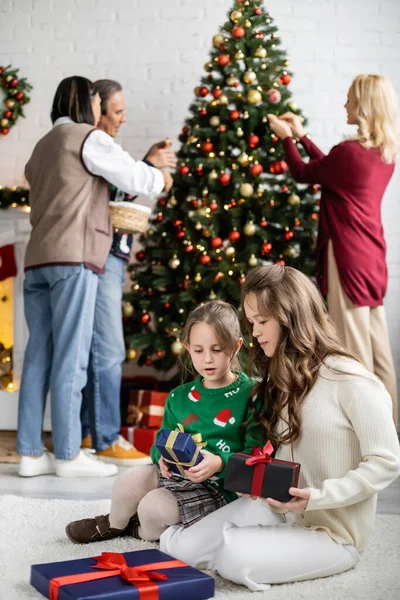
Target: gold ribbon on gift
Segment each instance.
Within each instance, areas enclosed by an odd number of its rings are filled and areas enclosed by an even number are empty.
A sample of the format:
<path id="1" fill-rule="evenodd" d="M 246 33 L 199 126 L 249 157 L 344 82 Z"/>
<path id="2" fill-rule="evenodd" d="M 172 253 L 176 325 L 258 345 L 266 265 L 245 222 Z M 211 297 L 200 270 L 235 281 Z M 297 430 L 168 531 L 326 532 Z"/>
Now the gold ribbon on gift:
<path id="1" fill-rule="evenodd" d="M 168 437 L 166 442 L 165 447 L 168 452 L 173 459 L 174 460 L 166 459 L 164 456 L 164 460 L 168 463 L 174 464 L 178 469 L 180 473 L 184 478 L 185 474 L 185 470 L 183 467 L 188 467 L 194 466 L 196 462 L 201 448 L 205 447 L 208 443 L 202 441 L 202 434 L 198 433 L 191 435 L 192 438 L 196 444 L 197 447 L 195 452 L 191 461 L 186 463 L 180 462 L 173 449 L 175 443 L 179 433 L 185 433 L 184 428 L 182 424 L 178 423 L 177 427 L 175 431 L 171 431 Z"/>

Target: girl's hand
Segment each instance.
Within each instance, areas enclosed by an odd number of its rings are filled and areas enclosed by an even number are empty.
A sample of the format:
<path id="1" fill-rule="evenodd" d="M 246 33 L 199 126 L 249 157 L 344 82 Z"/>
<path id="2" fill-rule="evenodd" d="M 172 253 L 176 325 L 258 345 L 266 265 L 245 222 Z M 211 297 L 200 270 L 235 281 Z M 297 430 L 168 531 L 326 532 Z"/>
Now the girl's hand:
<path id="1" fill-rule="evenodd" d="M 296 115 L 291 112 L 286 112 L 278 118 L 288 123 L 294 136 L 300 139 L 306 134 L 302 124 L 302 118 L 298 115 Z"/>
<path id="2" fill-rule="evenodd" d="M 204 458 L 198 465 L 189 468 L 186 472 L 187 478 L 194 483 L 200 483 L 213 476 L 214 474 L 223 470 L 223 463 L 222 458 L 206 450 L 202 450 L 200 451 Z"/>
<path id="3" fill-rule="evenodd" d="M 289 489 L 289 493 L 294 497 L 288 502 L 280 502 L 271 498 L 267 498 L 266 501 L 269 504 L 277 508 L 292 511 L 302 511 L 306 509 L 308 504 L 309 499 L 311 494 L 310 490 L 306 488 L 302 489 L 293 487 Z"/>
<path id="4" fill-rule="evenodd" d="M 161 456 L 158 462 L 158 463 L 160 467 L 161 475 L 165 478 L 169 479 L 171 478 L 173 474 L 172 473 L 169 469 L 163 457 Z"/>
<path id="5" fill-rule="evenodd" d="M 289 124 L 275 115 L 269 113 L 267 116 L 271 130 L 282 140 L 293 135 Z"/>

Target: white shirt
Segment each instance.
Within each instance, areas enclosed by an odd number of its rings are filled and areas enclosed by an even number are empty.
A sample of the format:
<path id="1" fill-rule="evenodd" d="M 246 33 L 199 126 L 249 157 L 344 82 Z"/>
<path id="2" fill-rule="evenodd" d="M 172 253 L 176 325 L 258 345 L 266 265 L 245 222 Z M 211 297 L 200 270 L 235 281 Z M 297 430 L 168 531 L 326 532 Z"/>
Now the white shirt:
<path id="1" fill-rule="evenodd" d="M 136 161 L 114 141 L 112 137 L 100 129 L 96 129 L 88 136 L 83 145 L 82 152 L 82 159 L 88 171 L 94 175 L 100 176 L 126 193 L 131 195 L 140 194 L 153 198 L 160 194 L 164 186 L 164 180 L 160 170 L 149 166 L 142 161 Z M 54 126 L 57 126 L 74 122 L 68 117 L 61 117 L 55 121 Z"/>

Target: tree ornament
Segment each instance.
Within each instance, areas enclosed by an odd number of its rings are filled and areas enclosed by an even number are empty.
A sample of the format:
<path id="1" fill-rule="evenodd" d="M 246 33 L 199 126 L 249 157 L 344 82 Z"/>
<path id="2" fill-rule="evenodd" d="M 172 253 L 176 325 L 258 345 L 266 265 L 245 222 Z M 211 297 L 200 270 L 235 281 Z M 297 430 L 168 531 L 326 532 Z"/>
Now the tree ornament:
<path id="1" fill-rule="evenodd" d="M 228 97 L 224 94 L 222 94 L 219 99 L 219 104 L 223 106 L 228 104 L 229 102 Z"/>
<path id="2" fill-rule="evenodd" d="M 178 356 L 182 350 L 183 348 L 183 346 L 180 340 L 178 339 L 176 339 L 171 345 L 171 350 L 174 355 Z"/>
<path id="3" fill-rule="evenodd" d="M 15 101 L 11 99 L 7 99 L 5 103 L 8 108 L 14 108 L 15 104 Z"/>
<path id="4" fill-rule="evenodd" d="M 229 185 L 231 179 L 231 175 L 229 173 L 223 172 L 219 177 L 219 181 L 221 184 L 221 185 L 225 186 Z"/>
<path id="5" fill-rule="evenodd" d="M 149 356 L 147 359 L 146 357 L 145 364 L 147 366 L 151 366 L 153 365 L 153 361 Z"/>
<path id="6" fill-rule="evenodd" d="M 236 120 L 240 118 L 240 112 L 237 110 L 232 110 L 229 112 L 229 116 L 231 120 Z"/>
<path id="7" fill-rule="evenodd" d="M 237 82 L 238 81 L 234 75 L 230 75 L 226 80 L 226 85 L 228 85 L 230 87 L 234 87 Z"/>
<path id="8" fill-rule="evenodd" d="M 288 170 L 288 166 L 286 162 L 284 161 L 274 161 L 270 166 L 270 172 L 273 174 L 281 174 L 287 171 Z"/>
<path id="9" fill-rule="evenodd" d="M 232 246 L 228 246 L 225 250 L 225 253 L 227 257 L 233 257 L 236 253 L 236 249 Z"/>
<path id="10" fill-rule="evenodd" d="M 243 16 L 241 11 L 239 10 L 235 10 L 231 13 L 230 17 L 233 22 L 238 22 L 242 17 Z"/>
<path id="11" fill-rule="evenodd" d="M 294 246 L 290 246 L 283 251 L 284 256 L 292 258 L 295 258 L 297 254 L 296 248 Z"/>
<path id="12" fill-rule="evenodd" d="M 213 90 L 212 94 L 214 98 L 214 99 L 218 99 L 223 93 L 221 89 L 221 88 L 218 87 Z"/>
<path id="13" fill-rule="evenodd" d="M 200 276 L 200 273 L 196 273 L 195 278 L 194 276 L 194 280 L 197 284 L 198 283 L 202 280 L 201 274 Z"/>
<path id="14" fill-rule="evenodd" d="M 291 194 L 290 194 L 287 200 L 287 201 L 289 205 L 294 206 L 298 205 L 301 203 L 301 199 L 297 194 L 293 193 Z"/>
<path id="15" fill-rule="evenodd" d="M 249 197 L 254 193 L 254 189 L 252 185 L 248 183 L 242 183 L 240 187 L 240 194 L 244 197 Z"/>
<path id="16" fill-rule="evenodd" d="M 260 223 L 260 226 L 264 228 L 267 227 L 268 223 L 266 219 L 264 218 L 266 217 L 262 217 L 262 219 Z"/>
<path id="17" fill-rule="evenodd" d="M 268 101 L 272 104 L 276 104 L 280 102 L 281 100 L 281 94 L 279 90 L 272 88 L 267 91 Z"/>
<path id="18" fill-rule="evenodd" d="M 233 243 L 234 243 L 239 240 L 240 236 L 240 234 L 237 230 L 236 228 L 231 232 L 230 232 L 228 236 L 230 241 Z"/>
<path id="19" fill-rule="evenodd" d="M 238 127 L 236 131 L 236 135 L 239 137 L 243 137 L 244 133 L 241 127 Z"/>
<path id="20" fill-rule="evenodd" d="M 205 97 L 207 96 L 209 92 L 207 87 L 205 86 L 199 86 L 195 88 L 195 95 L 198 97 Z"/>
<path id="21" fill-rule="evenodd" d="M 253 267 L 257 266 L 258 262 L 258 261 L 255 255 L 253 254 L 252 254 L 249 259 L 248 262 L 249 266 Z"/>
<path id="22" fill-rule="evenodd" d="M 243 76 L 244 81 L 249 84 L 254 82 L 257 78 L 256 73 L 253 71 L 249 70 L 245 72 Z"/>
<path id="23" fill-rule="evenodd" d="M 259 103 L 262 101 L 262 97 L 261 93 L 257 90 L 249 90 L 247 94 L 247 100 L 250 104 L 254 104 L 254 105 Z"/>
<path id="24" fill-rule="evenodd" d="M 200 222 L 196 222 L 195 227 L 196 230 L 201 230 L 203 227 L 201 223 Z"/>
<path id="25" fill-rule="evenodd" d="M 249 164 L 249 157 L 247 153 L 243 152 L 238 158 L 237 160 L 239 164 L 243 167 L 247 167 Z"/>
<path id="26" fill-rule="evenodd" d="M 201 148 L 203 152 L 208 153 L 212 151 L 213 149 L 213 144 L 208 140 L 205 142 L 203 142 Z"/>
<path id="27" fill-rule="evenodd" d="M 198 141 L 198 137 L 194 136 L 195 135 L 190 135 L 187 140 L 188 145 L 189 144 L 193 144 L 197 142 Z"/>
<path id="28" fill-rule="evenodd" d="M 218 177 L 217 171 L 214 169 L 209 173 L 208 178 L 211 180 L 217 179 Z"/>
<path id="29" fill-rule="evenodd" d="M 11 111 L 7 111 L 4 113 L 4 117 L 8 119 L 11 118 L 12 114 L 12 112 Z"/>
<path id="30" fill-rule="evenodd" d="M 289 101 L 287 105 L 290 109 L 291 111 L 296 112 L 298 111 L 298 105 L 293 101 Z"/>
<path id="31" fill-rule="evenodd" d="M 262 14 L 262 9 L 259 7 L 257 7 L 256 9 L 255 7 L 254 14 L 258 16 Z"/>
<path id="32" fill-rule="evenodd" d="M 287 241 L 291 240 L 294 236 L 294 232 L 292 231 L 286 231 L 284 235 L 284 239 Z"/>
<path id="33" fill-rule="evenodd" d="M 244 24 L 244 25 L 246 28 L 250 28 L 251 27 L 251 23 L 250 20 L 246 20 Z"/>
<path id="34" fill-rule="evenodd" d="M 18 92 L 16 95 L 17 100 L 21 101 L 23 99 L 24 95 L 24 93 L 22 92 Z"/>
<path id="35" fill-rule="evenodd" d="M 235 54 L 234 56 L 235 60 L 243 60 L 245 58 L 244 53 L 240 50 L 238 50 Z"/>
<path id="36" fill-rule="evenodd" d="M 251 175 L 255 177 L 261 174 L 263 171 L 264 170 L 262 165 L 258 163 L 254 163 L 250 168 L 250 171 Z"/>
<path id="37" fill-rule="evenodd" d="M 283 73 L 280 78 L 280 81 L 282 85 L 288 85 L 291 81 L 291 77 L 289 74 L 285 73 Z"/>
<path id="38" fill-rule="evenodd" d="M 275 260 L 275 264 L 283 266 L 285 266 L 285 264 L 286 264 L 284 260 L 280 259 L 276 261 Z"/>
<path id="39" fill-rule="evenodd" d="M 214 212 L 215 211 L 218 209 L 218 205 L 216 201 L 212 201 L 212 203 L 210 205 L 210 210 Z"/>
<path id="40" fill-rule="evenodd" d="M 232 31 L 232 35 L 237 39 L 243 38 L 245 35 L 245 30 L 243 27 L 235 26 Z"/>
<path id="41" fill-rule="evenodd" d="M 221 34 L 215 34 L 212 40 L 214 47 L 219 48 L 224 42 L 224 36 Z"/>
<path id="42" fill-rule="evenodd" d="M 175 255 L 169 260 L 168 264 L 171 269 L 175 270 L 179 267 L 180 263 L 180 261 L 176 255 Z"/>
<path id="43" fill-rule="evenodd" d="M 1 127 L 5 128 L 8 127 L 9 123 L 9 120 L 5 118 L 4 118 L 0 120 L 0 123 Z"/>
<path id="44" fill-rule="evenodd" d="M 183 136 L 187 136 L 189 132 L 189 128 L 188 126 L 184 126 L 182 129 L 182 134 Z"/>
<path id="45" fill-rule="evenodd" d="M 185 251 L 188 253 L 193 251 L 194 250 L 194 246 L 191 244 L 187 244 L 186 247 Z"/>
<path id="46" fill-rule="evenodd" d="M 259 46 L 254 52 L 254 55 L 255 57 L 263 59 L 267 57 L 267 51 L 263 46 Z"/>
<path id="47" fill-rule="evenodd" d="M 134 310 L 134 309 L 133 305 L 129 302 L 126 302 L 123 306 L 123 312 L 124 316 L 129 317 L 133 314 Z"/>
<path id="48" fill-rule="evenodd" d="M 201 264 L 206 266 L 206 265 L 210 264 L 211 260 L 211 257 L 209 255 L 205 254 L 200 257 L 200 260 Z"/>
<path id="49" fill-rule="evenodd" d="M 222 133 L 226 131 L 226 126 L 224 125 L 220 125 L 218 129 L 219 130 L 217 131 Z"/>
<path id="50" fill-rule="evenodd" d="M 261 247 L 261 250 L 263 254 L 268 254 L 271 252 L 272 248 L 272 244 L 269 242 L 264 242 Z"/>
<path id="51" fill-rule="evenodd" d="M 128 348 L 126 352 L 126 356 L 127 360 L 135 360 L 137 357 L 137 353 L 136 349 L 132 348 Z"/>
<path id="52" fill-rule="evenodd" d="M 203 176 L 204 172 L 203 171 L 203 166 L 204 165 L 200 164 L 195 167 L 196 172 L 199 176 Z"/>
<path id="53" fill-rule="evenodd" d="M 141 322 L 144 324 L 148 324 L 150 322 L 151 318 L 149 314 L 145 312 L 141 315 Z"/>
<path id="54" fill-rule="evenodd" d="M 248 223 L 246 223 L 243 229 L 244 234 L 249 237 L 255 235 L 256 231 L 256 227 L 254 223 L 251 221 Z"/>
<path id="55" fill-rule="evenodd" d="M 226 54 L 221 54 L 220 56 L 219 54 L 217 61 L 220 66 L 226 66 L 230 61 L 230 57 Z"/>
<path id="56" fill-rule="evenodd" d="M 221 247 L 223 243 L 222 239 L 219 237 L 213 237 L 211 240 L 211 246 L 213 249 L 217 249 Z"/>
<path id="57" fill-rule="evenodd" d="M 258 145 L 260 141 L 259 137 L 257 135 L 251 134 L 248 139 L 248 143 L 250 148 L 256 148 Z"/>
<path id="58" fill-rule="evenodd" d="M 142 262 L 145 258 L 145 253 L 142 249 L 135 254 L 135 257 L 138 262 Z"/>
<path id="59" fill-rule="evenodd" d="M 2 134 L 3 135 L 7 135 L 9 133 L 9 129 L 8 128 L 4 128 L 4 130 L 3 128 L 1 132 Z"/>
<path id="60" fill-rule="evenodd" d="M 209 122 L 211 126 L 215 127 L 219 126 L 220 122 L 220 117 L 216 115 L 215 115 L 210 118 Z"/>

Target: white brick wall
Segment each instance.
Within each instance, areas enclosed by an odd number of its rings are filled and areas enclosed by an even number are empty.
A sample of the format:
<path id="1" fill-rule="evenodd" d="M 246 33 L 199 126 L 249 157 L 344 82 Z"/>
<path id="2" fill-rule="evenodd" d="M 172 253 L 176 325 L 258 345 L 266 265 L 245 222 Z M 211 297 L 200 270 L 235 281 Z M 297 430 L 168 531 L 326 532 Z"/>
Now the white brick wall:
<path id="1" fill-rule="evenodd" d="M 226 13 L 232 8 L 232 0 L 84 0 L 0 0 L 0 64 L 12 63 L 34 86 L 31 104 L 26 107 L 27 119 L 19 122 L 6 139 L 0 139 L 0 184 L 21 184 L 24 165 L 36 140 L 48 130 L 50 105 L 56 86 L 62 77 L 80 73 L 92 79 L 110 77 L 121 81 L 125 90 L 129 120 L 119 141 L 135 156 L 140 156 L 152 142 L 167 134 L 175 139 L 179 132 L 209 52 L 211 37 L 226 19 Z M 377 72 L 389 76 L 400 94 L 400 3 L 395 0 L 272 0 L 267 5 L 279 28 L 284 48 L 288 51 L 295 76 L 292 86 L 295 100 L 309 117 L 309 129 L 317 143 L 326 151 L 346 133 L 344 103 L 347 90 L 353 77 L 360 72 Z M 398 168 L 385 196 L 383 215 L 387 239 L 390 280 L 386 304 L 396 363 L 400 374 L 400 312 L 397 307 L 400 297 L 400 204 L 399 199 L 400 173 Z"/>

